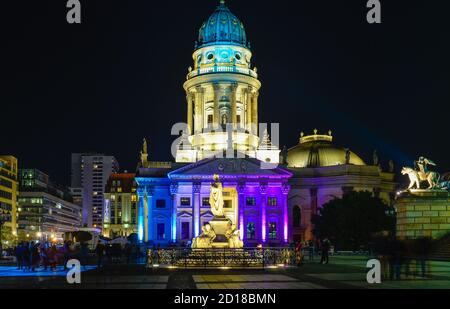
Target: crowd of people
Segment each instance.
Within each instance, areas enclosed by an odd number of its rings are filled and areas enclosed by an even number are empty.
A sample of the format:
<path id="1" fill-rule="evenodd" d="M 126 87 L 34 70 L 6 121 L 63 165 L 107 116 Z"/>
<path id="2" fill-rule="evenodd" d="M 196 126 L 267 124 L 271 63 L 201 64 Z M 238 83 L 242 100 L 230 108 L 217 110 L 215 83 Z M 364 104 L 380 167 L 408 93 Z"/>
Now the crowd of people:
<path id="1" fill-rule="evenodd" d="M 329 264 L 329 257 L 331 248 L 331 242 L 326 238 L 319 241 L 315 242 L 311 240 L 303 243 L 302 242 L 298 242 L 295 247 L 295 251 L 296 261 L 297 266 L 301 266 L 305 260 L 305 256 L 307 255 L 310 262 L 314 261 L 317 254 L 321 256 L 320 264 Z"/>
<path id="2" fill-rule="evenodd" d="M 44 272 L 48 270 L 53 271 L 57 271 L 57 266 L 62 265 L 66 271 L 67 269 L 67 262 L 76 256 L 86 266 L 88 251 L 87 245 L 82 245 L 78 247 L 75 246 L 69 241 L 58 247 L 56 244 L 48 242 L 21 242 L 14 250 L 14 255 L 16 259 L 18 270 L 35 272 L 42 267 Z"/>

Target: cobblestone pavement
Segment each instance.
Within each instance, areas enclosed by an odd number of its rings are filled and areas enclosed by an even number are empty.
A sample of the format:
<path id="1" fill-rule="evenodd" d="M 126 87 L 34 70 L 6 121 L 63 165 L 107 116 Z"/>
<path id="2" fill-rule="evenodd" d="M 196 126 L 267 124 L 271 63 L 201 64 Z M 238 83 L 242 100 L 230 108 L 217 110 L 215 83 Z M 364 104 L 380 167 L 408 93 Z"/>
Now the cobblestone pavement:
<path id="1" fill-rule="evenodd" d="M 402 280 L 392 281 L 384 281 L 379 285 L 369 285 L 366 280 L 366 263 L 369 258 L 359 257 L 334 257 L 329 265 L 321 265 L 311 262 L 299 268 L 278 268 L 263 270 L 192 270 L 170 269 L 146 269 L 142 265 L 126 266 L 111 266 L 101 270 L 89 269 L 82 273 L 82 284 L 78 286 L 71 286 L 67 284 L 64 271 L 27 273 L 17 270 L 13 267 L 0 266 L 0 288 L 65 289 L 206 289 L 318 289 L 331 289 L 335 288 L 346 289 L 402 289 L 415 288 L 424 289 L 429 288 L 450 289 L 450 263 L 440 262 L 429 263 L 427 278 L 415 276 L 415 265 L 410 265 L 410 273 L 408 277 L 403 275 Z"/>

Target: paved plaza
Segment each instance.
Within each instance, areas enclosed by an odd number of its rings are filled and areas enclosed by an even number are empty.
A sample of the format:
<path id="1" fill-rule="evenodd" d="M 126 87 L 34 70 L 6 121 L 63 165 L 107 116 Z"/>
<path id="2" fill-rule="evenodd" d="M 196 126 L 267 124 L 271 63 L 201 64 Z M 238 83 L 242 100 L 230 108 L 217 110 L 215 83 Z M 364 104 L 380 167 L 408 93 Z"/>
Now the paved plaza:
<path id="1" fill-rule="evenodd" d="M 38 272 L 34 273 L 19 271 L 12 267 L 0 266 L 0 288 L 64 289 L 68 288 L 89 289 L 97 288 L 102 289 L 212 289 L 216 290 L 251 289 L 255 290 L 272 289 L 414 289 L 450 289 L 450 262 L 429 262 L 427 278 L 416 277 L 415 265 L 410 266 L 409 275 L 403 274 L 401 280 L 385 280 L 379 285 L 369 285 L 366 280 L 367 271 L 365 266 L 369 258 L 359 257 L 333 257 L 329 265 L 321 265 L 317 263 L 305 263 L 303 267 L 281 268 L 275 268 L 263 270 L 232 270 L 228 269 L 214 270 L 151 269 L 145 269 L 144 265 L 124 266 L 111 266 L 99 271 L 94 267 L 88 267 L 82 274 L 82 284 L 78 286 L 72 286 L 68 285 L 65 278 L 66 272 L 60 270 L 56 272 Z"/>

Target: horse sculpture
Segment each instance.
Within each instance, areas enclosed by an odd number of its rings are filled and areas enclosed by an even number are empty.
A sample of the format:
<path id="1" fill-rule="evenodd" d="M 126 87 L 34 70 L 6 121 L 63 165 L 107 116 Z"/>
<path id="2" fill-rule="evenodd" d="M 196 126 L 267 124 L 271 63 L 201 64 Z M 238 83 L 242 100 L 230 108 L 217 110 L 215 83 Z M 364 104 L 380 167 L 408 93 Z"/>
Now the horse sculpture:
<path id="1" fill-rule="evenodd" d="M 440 189 L 440 175 L 436 172 L 429 172 L 426 174 L 421 173 L 411 168 L 407 167 L 405 167 L 402 171 L 402 175 L 408 175 L 410 179 L 410 184 L 408 190 L 410 190 L 416 187 L 416 189 L 421 189 L 421 182 L 423 181 L 427 181 L 430 187 L 426 190 Z"/>

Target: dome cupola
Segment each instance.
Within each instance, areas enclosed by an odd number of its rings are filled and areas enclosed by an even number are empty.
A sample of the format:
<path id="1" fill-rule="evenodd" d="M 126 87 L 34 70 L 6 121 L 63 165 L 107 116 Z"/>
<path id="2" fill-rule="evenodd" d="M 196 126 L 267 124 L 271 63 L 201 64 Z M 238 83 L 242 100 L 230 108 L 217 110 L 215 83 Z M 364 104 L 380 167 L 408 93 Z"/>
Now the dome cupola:
<path id="1" fill-rule="evenodd" d="M 199 31 L 198 44 L 197 48 L 201 48 L 206 46 L 215 45 L 231 44 L 249 48 L 243 23 L 232 13 L 226 5 L 224 0 L 220 0 L 220 4 L 212 15 L 203 24 Z"/>
<path id="2" fill-rule="evenodd" d="M 320 135 L 317 130 L 314 130 L 314 134 L 306 137 L 302 132 L 299 145 L 296 146 L 288 151 L 288 166 L 292 168 L 313 168 L 333 166 L 349 164 L 352 165 L 357 165 L 361 166 L 366 165 L 360 157 L 351 151 L 342 147 L 338 147 L 333 144 L 333 138 L 331 130 L 327 135 Z"/>

